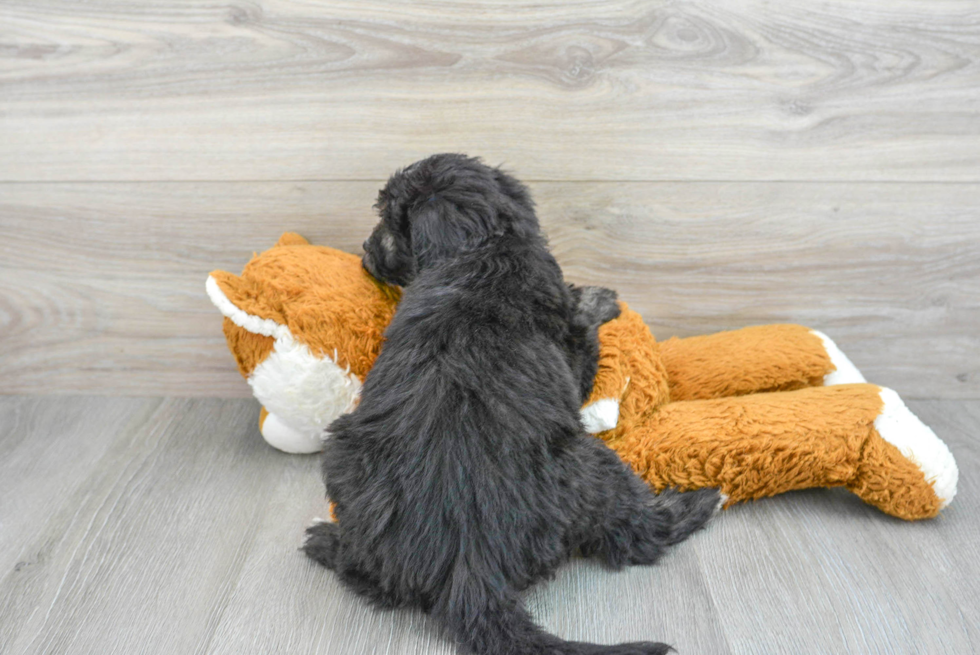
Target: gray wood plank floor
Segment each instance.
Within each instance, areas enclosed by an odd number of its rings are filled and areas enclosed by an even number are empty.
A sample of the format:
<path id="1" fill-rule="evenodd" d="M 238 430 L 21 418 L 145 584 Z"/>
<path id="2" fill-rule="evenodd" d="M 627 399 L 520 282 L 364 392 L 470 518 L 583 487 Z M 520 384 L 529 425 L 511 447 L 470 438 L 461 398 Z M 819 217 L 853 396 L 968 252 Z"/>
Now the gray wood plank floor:
<path id="1" fill-rule="evenodd" d="M 420 654 L 454 652 L 429 621 L 416 612 L 374 612 L 339 585 L 331 572 L 314 567 L 297 551 L 305 523 L 325 510 L 316 457 L 287 455 L 270 450 L 256 434 L 257 405 L 249 400 L 0 396 L 0 652 L 7 654 L 255 653 Z M 733 508 L 655 566 L 612 572 L 584 559 L 571 562 L 552 581 L 533 588 L 526 597 L 533 614 L 547 628 L 567 637 L 605 642 L 663 637 L 685 654 L 882 653 L 967 653 L 980 651 L 980 565 L 976 558 L 980 489 L 973 474 L 980 463 L 980 400 L 923 400 L 908 403 L 951 446 L 962 471 L 958 497 L 938 520 L 910 524 L 882 515 L 842 490 L 810 490 Z"/>

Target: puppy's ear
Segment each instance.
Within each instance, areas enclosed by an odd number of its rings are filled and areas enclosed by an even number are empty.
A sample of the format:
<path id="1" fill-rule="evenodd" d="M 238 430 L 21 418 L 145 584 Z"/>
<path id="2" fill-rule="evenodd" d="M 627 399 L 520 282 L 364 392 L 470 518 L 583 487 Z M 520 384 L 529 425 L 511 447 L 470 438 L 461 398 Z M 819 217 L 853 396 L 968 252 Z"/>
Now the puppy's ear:
<path id="1" fill-rule="evenodd" d="M 413 213 L 410 219 L 410 231 L 413 255 L 417 270 L 421 270 L 441 260 L 452 256 L 470 246 L 474 245 L 495 234 L 491 226 L 496 223 L 492 207 L 479 202 L 469 203 L 462 209 L 442 197 L 432 196 L 421 204 Z"/>
<path id="2" fill-rule="evenodd" d="M 517 179 L 497 167 L 493 172 L 494 177 L 501 194 L 499 198 L 500 208 L 500 213 L 512 232 L 523 237 L 529 237 L 539 233 L 538 220 L 534 210 L 534 203 L 527 187 Z"/>
<path id="3" fill-rule="evenodd" d="M 493 170 L 494 179 L 502 193 L 511 201 L 516 203 L 523 208 L 529 211 L 533 211 L 534 207 L 534 203 L 527 187 L 514 177 L 498 167 Z"/>

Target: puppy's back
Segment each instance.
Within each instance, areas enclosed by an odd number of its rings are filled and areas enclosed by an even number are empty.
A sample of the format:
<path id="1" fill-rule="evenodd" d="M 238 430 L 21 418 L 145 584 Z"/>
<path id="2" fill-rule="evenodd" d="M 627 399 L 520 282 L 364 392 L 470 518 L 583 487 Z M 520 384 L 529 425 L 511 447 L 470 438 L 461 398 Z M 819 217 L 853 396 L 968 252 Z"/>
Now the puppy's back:
<path id="1" fill-rule="evenodd" d="M 348 561 L 338 564 L 354 580 L 367 578 L 402 603 L 417 604 L 437 615 L 460 642 L 479 653 L 661 653 L 665 647 L 652 643 L 605 647 L 564 641 L 541 631 L 523 610 L 516 592 L 551 572 L 567 557 L 586 498 L 580 483 L 589 458 L 580 456 L 584 437 L 577 416 L 577 386 L 561 348 L 572 307 L 560 270 L 542 243 L 506 243 L 503 238 L 483 251 L 470 252 L 422 272 L 407 290 L 386 336 L 387 342 L 366 380 L 359 409 L 330 426 L 334 435 L 324 452 L 324 475 L 348 546 Z"/>

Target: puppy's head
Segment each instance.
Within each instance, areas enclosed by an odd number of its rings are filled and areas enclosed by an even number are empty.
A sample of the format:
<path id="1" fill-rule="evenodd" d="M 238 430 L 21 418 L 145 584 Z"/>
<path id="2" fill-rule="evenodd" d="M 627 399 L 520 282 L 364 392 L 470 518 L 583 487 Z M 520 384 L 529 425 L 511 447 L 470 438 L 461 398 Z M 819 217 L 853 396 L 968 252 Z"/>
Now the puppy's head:
<path id="1" fill-rule="evenodd" d="M 406 286 L 423 269 L 492 238 L 506 234 L 531 237 L 538 233 L 538 224 L 531 198 L 525 186 L 498 168 L 490 168 L 478 159 L 459 154 L 438 154 L 417 162 L 395 173 L 380 192 L 375 207 L 382 218 L 364 245 L 363 266 L 375 277 L 390 283 Z"/>

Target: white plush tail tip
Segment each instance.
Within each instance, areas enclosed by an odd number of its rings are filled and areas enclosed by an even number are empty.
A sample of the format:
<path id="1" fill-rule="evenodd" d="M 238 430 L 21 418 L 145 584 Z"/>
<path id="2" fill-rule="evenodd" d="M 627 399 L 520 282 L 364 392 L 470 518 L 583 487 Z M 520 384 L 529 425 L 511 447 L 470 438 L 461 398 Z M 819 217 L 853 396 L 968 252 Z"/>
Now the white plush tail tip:
<path id="1" fill-rule="evenodd" d="M 884 439 L 898 448 L 902 455 L 917 465 L 923 473 L 927 481 L 933 484 L 933 488 L 937 496 L 942 502 L 941 507 L 946 508 L 955 496 L 958 479 L 958 469 L 952 454 L 944 442 L 914 414 L 909 410 L 896 392 L 887 388 L 882 388 L 880 394 L 883 404 L 882 412 L 874 422 L 875 428 Z"/>
<path id="2" fill-rule="evenodd" d="M 823 343 L 825 349 L 836 369 L 824 377 L 824 386 L 866 382 L 865 378 L 850 360 L 826 334 L 816 330 L 811 330 L 811 333 L 819 337 Z"/>

